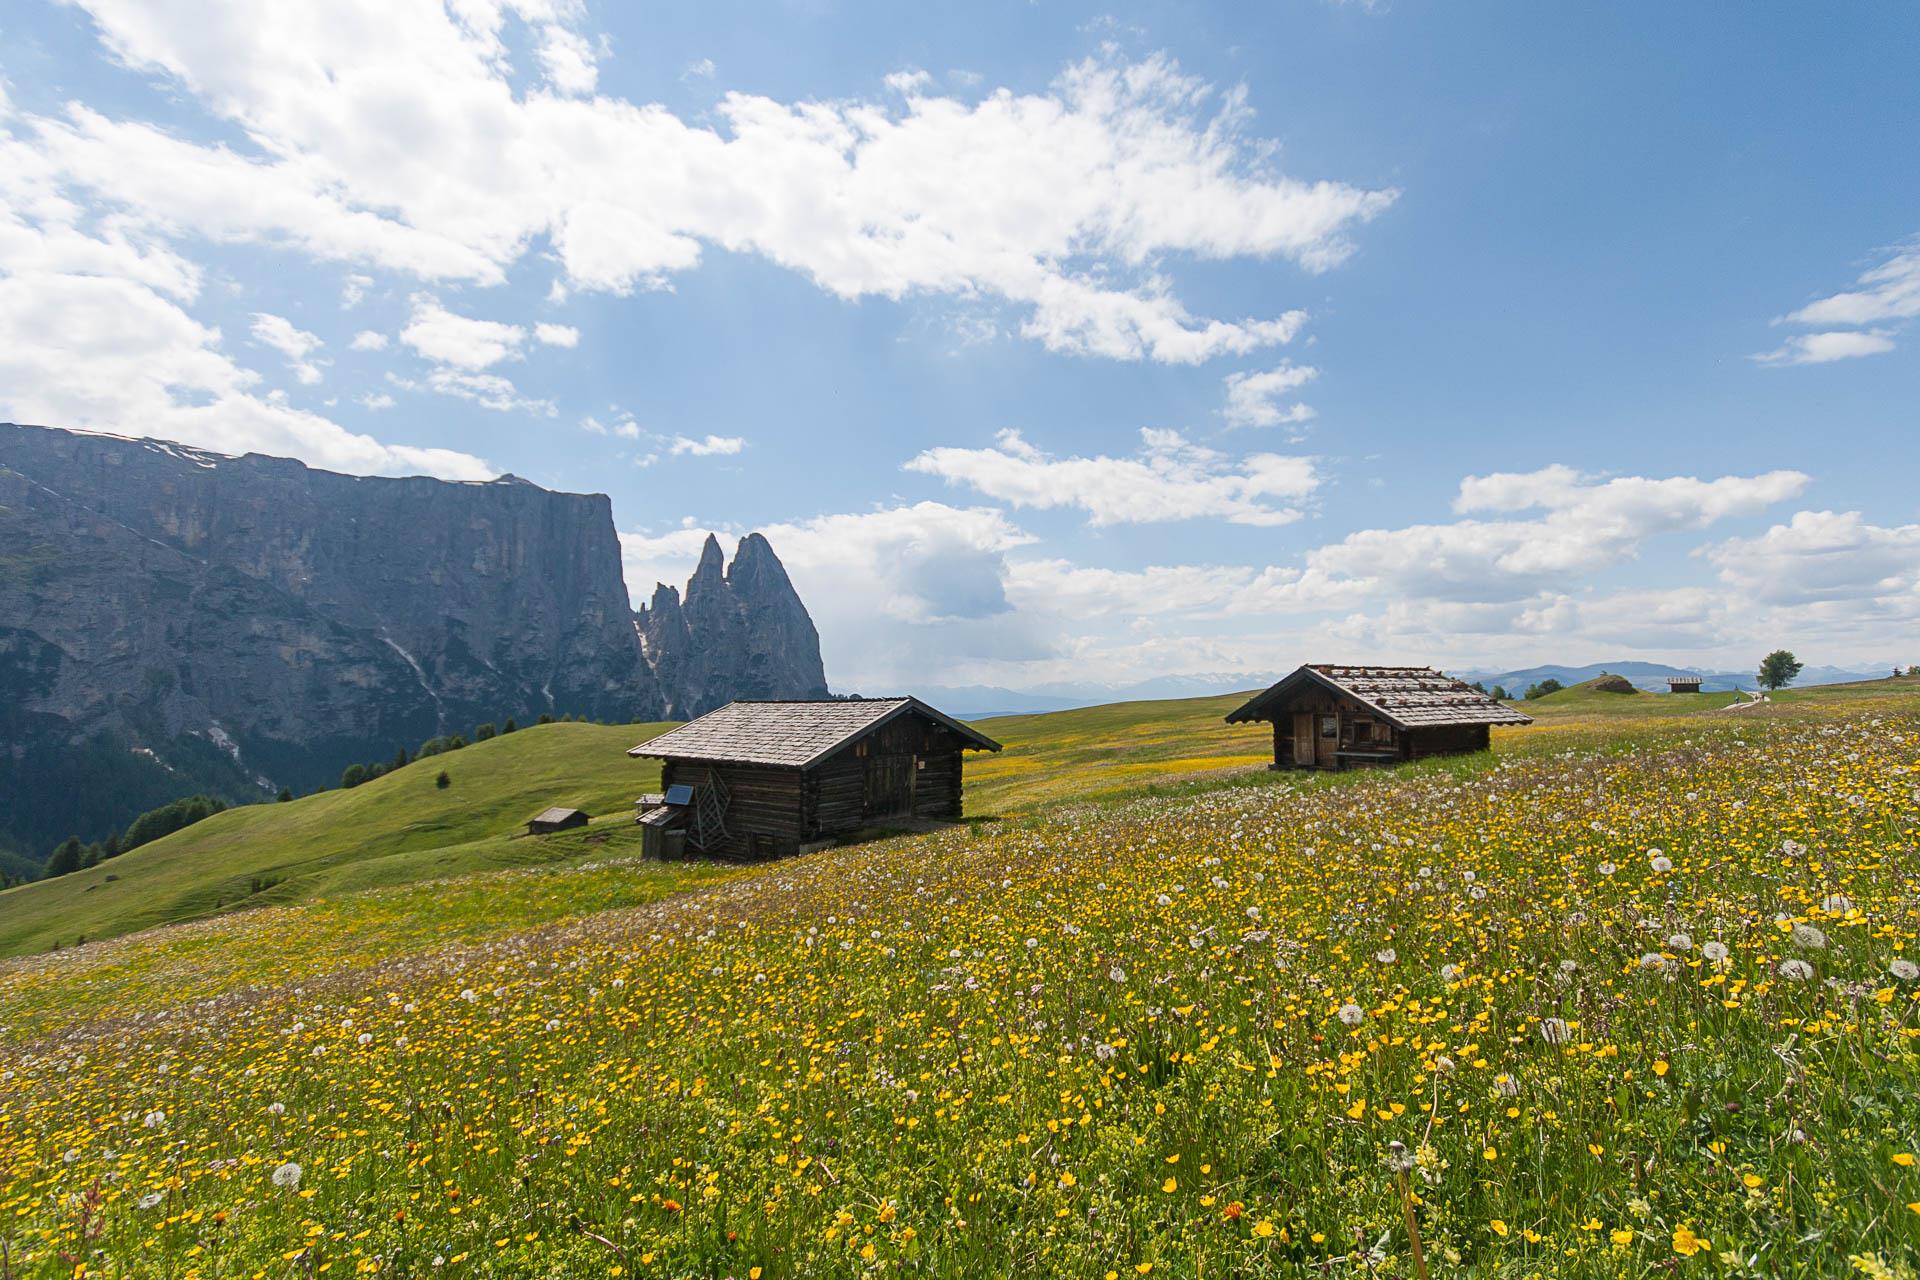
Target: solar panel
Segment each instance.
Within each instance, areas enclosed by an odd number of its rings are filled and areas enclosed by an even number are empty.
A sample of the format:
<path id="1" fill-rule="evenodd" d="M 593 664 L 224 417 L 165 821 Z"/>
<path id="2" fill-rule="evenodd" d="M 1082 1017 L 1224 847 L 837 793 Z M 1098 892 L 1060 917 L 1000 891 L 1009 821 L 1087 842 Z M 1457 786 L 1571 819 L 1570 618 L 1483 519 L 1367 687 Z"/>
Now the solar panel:
<path id="1" fill-rule="evenodd" d="M 666 789 L 664 803 L 669 806 L 686 806 L 692 802 L 693 794 L 693 787 L 688 784 L 675 784 Z"/>

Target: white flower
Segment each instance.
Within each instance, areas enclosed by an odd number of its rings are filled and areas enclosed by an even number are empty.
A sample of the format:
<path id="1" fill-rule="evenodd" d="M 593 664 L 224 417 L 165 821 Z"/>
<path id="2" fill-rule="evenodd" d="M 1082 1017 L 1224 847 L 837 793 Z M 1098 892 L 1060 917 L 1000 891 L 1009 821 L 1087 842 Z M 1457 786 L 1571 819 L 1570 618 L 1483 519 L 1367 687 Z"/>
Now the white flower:
<path id="1" fill-rule="evenodd" d="M 1385 965 L 1392 965 L 1397 959 L 1397 953 L 1394 948 L 1386 947 L 1376 952 L 1374 957 L 1378 963 Z"/>
<path id="2" fill-rule="evenodd" d="M 1812 924 L 1803 923 L 1795 926 L 1791 935 L 1793 943 L 1801 948 L 1817 950 L 1826 948 L 1827 938 L 1824 932 Z"/>
<path id="3" fill-rule="evenodd" d="M 1855 909 L 1856 904 L 1844 894 L 1837 893 L 1826 896 L 1823 900 L 1821 906 L 1824 913 L 1831 915 L 1845 915 Z"/>
<path id="4" fill-rule="evenodd" d="M 1638 962 L 1639 966 L 1642 970 L 1649 970 L 1656 971 L 1664 969 L 1666 965 L 1666 961 L 1664 957 L 1657 953 L 1650 952 L 1643 955 Z"/>
<path id="5" fill-rule="evenodd" d="M 165 1124 L 167 1117 L 164 1111 L 155 1109 L 146 1113 L 142 1120 L 143 1127 L 150 1129 L 156 1129 Z"/>
<path id="6" fill-rule="evenodd" d="M 373 1038 L 372 1033 L 362 1032 L 356 1038 L 356 1043 L 364 1047 L 372 1042 Z"/>
<path id="7" fill-rule="evenodd" d="M 274 1186 L 289 1189 L 297 1188 L 302 1178 L 302 1168 L 298 1163 L 287 1162 L 275 1168 L 271 1176 L 271 1180 Z"/>
<path id="8" fill-rule="evenodd" d="M 1609 877 L 1615 874 L 1617 868 L 1615 864 L 1610 861 L 1603 861 L 1598 865 L 1598 870 L 1601 875 Z"/>
<path id="9" fill-rule="evenodd" d="M 1570 1035 L 1570 1029 L 1566 1021 L 1558 1017 L 1549 1017 L 1540 1022 L 1540 1031 L 1542 1036 L 1549 1044 L 1557 1046 L 1566 1043 Z"/>
<path id="10" fill-rule="evenodd" d="M 1902 958 L 1896 958 L 1890 962 L 1889 970 L 1893 977 L 1902 981 L 1913 981 L 1916 977 L 1920 977 L 1920 967 L 1913 962 Z"/>
<path id="11" fill-rule="evenodd" d="M 286 1109 L 283 1103 L 277 1101 L 270 1104 L 267 1108 L 268 1113 L 276 1117 L 284 1115 Z"/>
<path id="12" fill-rule="evenodd" d="M 1444 982 L 1451 983 L 1457 980 L 1461 971 L 1457 964 L 1449 963 L 1443 965 L 1440 970 L 1440 976 Z"/>
<path id="13" fill-rule="evenodd" d="M 1799 982 L 1807 981 L 1813 976 L 1814 970 L 1806 961 L 1795 958 L 1791 958 L 1781 962 L 1778 967 L 1778 972 L 1781 977 L 1790 981 Z"/>
<path id="14" fill-rule="evenodd" d="M 1337 1012 L 1337 1016 L 1342 1023 L 1350 1027 L 1358 1026 L 1365 1018 L 1365 1011 L 1357 1004 L 1348 1001 Z"/>
<path id="15" fill-rule="evenodd" d="M 1716 963 L 1725 961 L 1730 953 L 1728 946 L 1719 940 L 1712 940 L 1703 944 L 1701 950 L 1703 955 L 1708 961 Z"/>
<path id="16" fill-rule="evenodd" d="M 459 994 L 459 998 L 467 1002 L 472 1003 L 478 1001 L 478 994 L 473 988 L 464 988 Z"/>
<path id="17" fill-rule="evenodd" d="M 164 1199 L 164 1194 L 159 1192 L 153 1192 L 140 1197 L 136 1206 L 140 1211 L 150 1210 L 160 1205 Z"/>
<path id="18" fill-rule="evenodd" d="M 1668 949 L 1676 952 L 1683 953 L 1691 950 L 1693 946 L 1693 941 L 1690 935 L 1684 932 L 1677 932 L 1670 935 L 1667 940 Z"/>
<path id="19" fill-rule="evenodd" d="M 1126 981 L 1127 976 L 1125 971 L 1120 965 L 1114 965 L 1109 969 L 1108 974 L 1109 979 L 1116 983 L 1122 983 Z"/>
<path id="20" fill-rule="evenodd" d="M 1652 871 L 1663 874 L 1671 871 L 1674 865 L 1670 858 L 1663 855 L 1659 855 L 1650 858 L 1650 866 Z"/>

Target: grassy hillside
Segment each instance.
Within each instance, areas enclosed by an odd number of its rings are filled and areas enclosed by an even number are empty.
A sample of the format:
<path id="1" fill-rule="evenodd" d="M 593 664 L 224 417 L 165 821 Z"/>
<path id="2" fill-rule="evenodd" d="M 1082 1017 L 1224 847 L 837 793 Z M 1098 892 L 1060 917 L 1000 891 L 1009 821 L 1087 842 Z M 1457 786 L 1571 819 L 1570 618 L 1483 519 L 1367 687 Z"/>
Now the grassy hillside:
<path id="1" fill-rule="evenodd" d="M 234 914 L 0 966 L 0 1210 L 14 1274 L 309 1275 L 796 1277 L 1414 1276 L 1412 1224 L 1434 1277 L 1895 1274 L 1920 1251 L 1920 979 L 1913 871 L 1920 690 L 1870 688 L 1722 714 L 1648 697 L 1638 717 L 1546 706 L 1540 726 L 1501 736 L 1493 756 L 1323 780 L 1212 766 L 1171 739 L 1136 757 L 1130 739 L 1213 733 L 1206 705 L 1094 709 L 1068 721 L 994 724 L 1028 761 L 981 785 L 1021 821 L 957 827 L 738 870 L 632 861 L 630 825 L 572 836 L 560 862 Z M 1118 798 L 1117 777 L 1155 780 L 1200 765 L 1176 794 Z M 1083 784 L 1103 805 L 1054 807 Z"/>
<path id="2" fill-rule="evenodd" d="M 658 764 L 628 759 L 624 750 L 668 727 L 559 723 L 532 727 L 415 763 L 351 790 L 326 792 L 294 801 L 232 809 L 88 870 L 0 892 L 0 955 L 33 952 L 231 909 L 543 859 L 556 847 L 541 839 L 514 839 L 528 818 L 549 805 L 566 805 L 626 822 L 635 796 L 658 784 Z M 452 782 L 443 790 L 435 782 L 444 769 Z"/>

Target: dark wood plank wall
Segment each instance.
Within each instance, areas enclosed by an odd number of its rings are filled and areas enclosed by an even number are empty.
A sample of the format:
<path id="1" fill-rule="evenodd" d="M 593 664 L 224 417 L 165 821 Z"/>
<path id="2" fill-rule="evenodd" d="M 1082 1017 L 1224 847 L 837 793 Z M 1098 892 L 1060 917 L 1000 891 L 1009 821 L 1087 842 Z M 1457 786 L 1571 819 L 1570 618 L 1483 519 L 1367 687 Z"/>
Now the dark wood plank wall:
<path id="1" fill-rule="evenodd" d="M 706 785 L 710 776 L 716 776 L 729 793 L 725 818 L 726 841 L 705 851 L 728 856 L 770 856 L 794 852 L 805 837 L 802 772 L 795 769 L 671 760 L 663 763 L 662 788 L 683 782 L 699 787 Z"/>
<path id="2" fill-rule="evenodd" d="M 1329 768 L 1341 765 L 1336 752 L 1394 753 L 1403 758 L 1412 758 L 1410 735 L 1387 722 L 1358 700 L 1320 687 L 1301 688 L 1284 702 L 1268 708 L 1264 714 L 1272 718 L 1275 765 L 1284 768 Z M 1295 758 L 1295 717 L 1301 713 L 1313 717 L 1314 755 L 1310 758 Z M 1322 734 L 1322 716 L 1336 716 L 1336 736 L 1329 741 Z"/>
<path id="3" fill-rule="evenodd" d="M 1438 754 L 1469 753 L 1490 750 L 1490 726 L 1472 725 L 1430 726 L 1409 731 L 1407 757 L 1415 759 Z"/>

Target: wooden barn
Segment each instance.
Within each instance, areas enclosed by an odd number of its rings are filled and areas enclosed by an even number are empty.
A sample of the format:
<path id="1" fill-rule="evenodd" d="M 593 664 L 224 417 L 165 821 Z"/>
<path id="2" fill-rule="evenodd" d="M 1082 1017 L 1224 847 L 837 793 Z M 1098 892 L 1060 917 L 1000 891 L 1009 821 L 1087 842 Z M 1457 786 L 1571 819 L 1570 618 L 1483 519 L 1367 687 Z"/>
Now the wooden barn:
<path id="1" fill-rule="evenodd" d="M 560 831 L 585 827 L 589 822 L 589 815 L 578 809 L 562 807 L 551 807 L 530 820 L 527 825 L 529 835 L 549 834 Z"/>
<path id="2" fill-rule="evenodd" d="M 1529 725 L 1533 719 L 1459 680 L 1425 667 L 1369 667 L 1317 664 L 1303 666 L 1226 716 L 1228 723 L 1269 722 L 1273 725 L 1275 768 L 1341 769 L 1355 766 L 1391 764 L 1432 755 L 1480 751 L 1489 748 L 1491 725 Z"/>
<path id="3" fill-rule="evenodd" d="M 952 820 L 962 817 L 962 758 L 967 750 L 1001 750 L 997 743 L 912 697 L 852 700 L 734 702 L 631 749 L 630 756 L 662 760 L 662 787 L 670 801 L 677 786 L 692 787 L 686 803 L 658 808 L 639 819 L 658 828 L 663 849 L 670 829 L 684 830 L 686 845 L 702 853 L 740 857 L 774 857 L 822 847 L 861 829 L 909 819 Z"/>
<path id="4" fill-rule="evenodd" d="M 1703 678 L 1699 676 L 1676 676 L 1667 678 L 1666 682 L 1671 694 L 1697 694 L 1702 692 Z"/>

